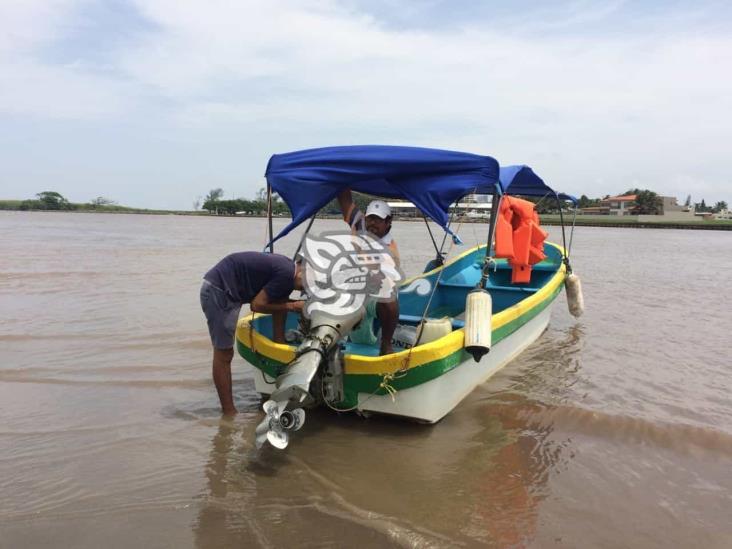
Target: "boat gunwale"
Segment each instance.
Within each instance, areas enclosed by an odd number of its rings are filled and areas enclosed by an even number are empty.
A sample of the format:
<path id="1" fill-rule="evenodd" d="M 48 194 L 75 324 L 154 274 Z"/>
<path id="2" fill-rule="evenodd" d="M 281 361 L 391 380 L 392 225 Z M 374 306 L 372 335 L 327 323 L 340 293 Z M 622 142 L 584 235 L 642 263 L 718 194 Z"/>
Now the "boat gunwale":
<path id="1" fill-rule="evenodd" d="M 408 372 L 418 368 L 446 360 L 458 351 L 462 350 L 464 338 L 464 328 L 460 328 L 436 340 L 410 349 L 384 356 L 371 356 L 352 354 L 344 354 L 344 373 L 348 376 L 381 376 L 394 373 L 401 370 Z M 242 318 L 238 323 L 236 333 L 236 341 L 239 352 L 252 366 L 265 372 L 266 363 L 259 361 L 262 367 L 258 366 L 244 355 L 250 354 L 283 366 L 295 358 L 295 346 L 277 343 L 253 329 L 252 324 L 253 320 L 268 315 L 253 313 Z M 542 311 L 544 302 L 552 302 L 558 293 L 566 273 L 566 266 L 562 262 L 552 277 L 539 289 L 517 303 L 492 316 L 492 332 L 500 331 L 538 308 Z M 442 266 L 404 281 L 405 285 L 417 279 L 430 276 L 440 269 L 445 269 L 486 246 L 484 244 L 472 248 L 453 258 Z M 553 247 L 564 257 L 564 249 L 555 243 L 547 242 L 546 244 Z M 494 345 L 514 330 L 494 338 Z"/>

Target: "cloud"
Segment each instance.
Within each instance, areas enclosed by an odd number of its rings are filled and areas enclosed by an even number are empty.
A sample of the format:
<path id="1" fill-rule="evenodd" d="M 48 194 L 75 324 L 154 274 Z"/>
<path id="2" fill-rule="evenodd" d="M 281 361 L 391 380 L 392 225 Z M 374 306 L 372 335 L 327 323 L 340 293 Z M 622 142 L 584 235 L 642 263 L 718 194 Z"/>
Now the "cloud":
<path id="1" fill-rule="evenodd" d="M 50 63 L 44 59 L 43 53 L 66 34 L 73 31 L 79 10 L 89 3 L 69 0 L 9 0 L 1 4 L 0 12 L 0 114 L 78 120 L 103 118 L 108 115 L 122 113 L 129 107 L 129 98 L 135 94 L 129 85 L 78 60 L 62 63 Z"/>
<path id="2" fill-rule="evenodd" d="M 0 59 L 24 53 L 52 39 L 56 35 L 66 19 L 66 15 L 75 4 L 74 0 L 4 0 L 0 5 L 0 55 Z"/>
<path id="3" fill-rule="evenodd" d="M 201 141 L 227 135 L 266 158 L 273 144 L 279 152 L 291 147 L 363 142 L 417 144 L 492 154 L 505 163 L 525 162 L 571 191 L 595 195 L 616 192 L 626 178 L 638 178 L 639 185 L 658 188 L 679 174 L 694 174 L 702 181 L 721 181 L 732 119 L 732 75 L 732 39 L 701 5 L 685 25 L 678 11 L 639 16 L 622 2 L 597 8 L 583 2 L 566 3 L 557 18 L 530 9 L 519 19 L 509 15 L 498 21 L 483 17 L 426 26 L 391 25 L 386 12 L 364 12 L 364 4 L 317 0 L 298 2 L 186 2 L 178 0 L 135 0 L 127 7 L 147 24 L 144 32 L 123 34 L 124 39 L 91 60 L 81 51 L 73 63 L 51 63 L 40 54 L 74 30 L 93 2 L 14 2 L 3 7 L 1 26 L 23 29 L 13 40 L 0 41 L 0 112 L 55 118 L 87 119 L 109 124 L 128 119 L 141 119 L 161 135 L 199 135 Z M 439 15 L 440 3 L 432 3 L 433 14 Z M 588 24 L 599 32 L 583 31 Z"/>

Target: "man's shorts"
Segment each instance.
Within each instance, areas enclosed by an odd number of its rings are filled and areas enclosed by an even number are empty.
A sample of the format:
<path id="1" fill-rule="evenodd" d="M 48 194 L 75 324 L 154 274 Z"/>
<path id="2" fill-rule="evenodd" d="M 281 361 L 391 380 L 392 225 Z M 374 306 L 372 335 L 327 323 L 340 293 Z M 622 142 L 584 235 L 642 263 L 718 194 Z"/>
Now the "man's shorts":
<path id="1" fill-rule="evenodd" d="M 231 299 L 226 292 L 204 280 L 201 287 L 200 296 L 201 307 L 206 317 L 211 340 L 214 348 L 222 350 L 227 350 L 233 348 L 235 330 L 241 308 L 241 304 Z"/>

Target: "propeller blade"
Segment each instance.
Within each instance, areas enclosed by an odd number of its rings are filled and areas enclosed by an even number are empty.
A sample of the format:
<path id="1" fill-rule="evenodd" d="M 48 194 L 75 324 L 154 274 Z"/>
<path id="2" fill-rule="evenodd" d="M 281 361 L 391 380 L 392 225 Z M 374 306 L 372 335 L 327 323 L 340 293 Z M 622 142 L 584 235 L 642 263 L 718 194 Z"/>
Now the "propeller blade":
<path id="1" fill-rule="evenodd" d="M 279 429 L 273 429 L 268 432 L 266 437 L 271 445 L 278 449 L 283 449 L 287 447 L 289 442 L 289 438 L 288 433 Z"/>

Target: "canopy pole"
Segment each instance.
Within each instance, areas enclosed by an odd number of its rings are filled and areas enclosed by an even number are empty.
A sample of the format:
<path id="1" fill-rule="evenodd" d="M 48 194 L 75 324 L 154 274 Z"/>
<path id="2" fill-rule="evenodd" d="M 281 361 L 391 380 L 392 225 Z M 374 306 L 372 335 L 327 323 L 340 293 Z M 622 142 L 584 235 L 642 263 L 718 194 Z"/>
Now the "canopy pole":
<path id="1" fill-rule="evenodd" d="M 571 257 L 571 251 L 573 239 L 573 235 L 576 223 L 577 213 L 578 208 L 577 204 L 574 204 L 572 226 L 570 234 L 569 246 L 567 251 L 567 255 Z"/>
<path id="2" fill-rule="evenodd" d="M 306 229 L 301 238 L 297 248 L 293 256 L 293 261 L 296 260 L 297 256 L 301 249 L 305 239 L 311 228 L 317 216 L 317 212 L 316 214 L 312 216 Z"/>
<path id="3" fill-rule="evenodd" d="M 268 246 L 269 248 L 269 252 L 273 254 L 273 230 L 272 207 L 272 191 L 271 186 L 268 181 L 267 188 L 267 208 L 268 220 L 269 242 Z"/>
<path id="4" fill-rule="evenodd" d="M 428 222 L 426 215 L 422 213 L 423 218 L 429 234 L 436 252 L 436 256 L 435 261 L 437 265 L 435 266 L 440 266 L 444 264 L 444 259 L 441 251 L 438 247 Z"/>
<path id="5" fill-rule="evenodd" d="M 485 258 L 481 277 L 479 284 L 480 288 L 485 289 L 488 281 L 490 267 L 493 262 L 491 251 L 492 244 L 502 195 L 499 190 L 498 185 L 497 184 L 492 195 L 490 220 Z"/>
<path id="6" fill-rule="evenodd" d="M 448 233 L 447 229 L 450 229 L 452 223 L 454 211 L 450 213 L 450 214 L 447 225 L 446 224 L 446 229 L 443 234 L 443 238 L 439 249 L 439 252 L 442 256 L 443 252 L 444 246 L 446 242 Z"/>
<path id="7" fill-rule="evenodd" d="M 569 260 L 568 250 L 566 242 L 565 228 L 562 209 L 562 205 L 560 200 L 558 194 L 555 193 L 556 200 L 559 208 L 560 221 L 562 233 L 562 238 L 564 251 L 564 255 L 563 262 L 565 263 L 567 271 L 570 275 L 572 273 L 572 269 Z"/>

